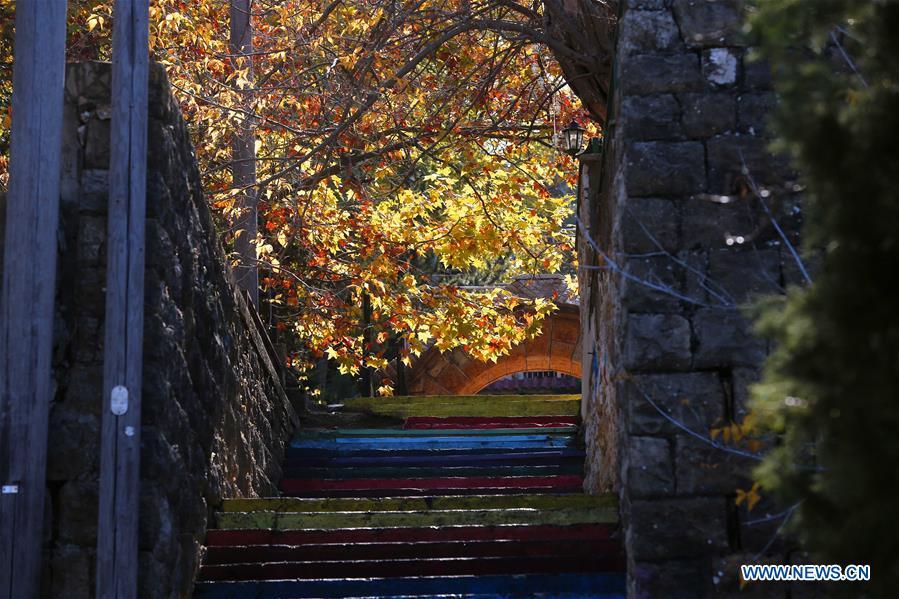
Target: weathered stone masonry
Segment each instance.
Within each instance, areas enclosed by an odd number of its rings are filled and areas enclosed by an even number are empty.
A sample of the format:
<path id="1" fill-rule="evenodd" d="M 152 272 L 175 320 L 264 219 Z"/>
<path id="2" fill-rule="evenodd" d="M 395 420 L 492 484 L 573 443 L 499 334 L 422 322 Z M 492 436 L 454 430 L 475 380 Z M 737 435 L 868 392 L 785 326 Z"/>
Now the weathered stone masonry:
<path id="1" fill-rule="evenodd" d="M 226 497 L 276 495 L 283 449 L 298 419 L 281 385 L 278 361 L 235 287 L 202 193 L 199 175 L 187 132 L 161 67 L 151 69 L 147 197 L 148 213 L 141 481 L 139 597 L 189 597 L 209 514 Z M 67 69 L 58 292 L 54 365 L 56 394 L 51 408 L 44 596 L 75 598 L 93 597 L 96 533 L 102 376 L 110 74 L 107 63 L 70 64 Z"/>
<path id="2" fill-rule="evenodd" d="M 751 187 L 765 188 L 765 201 L 794 244 L 798 243 L 799 202 L 786 161 L 769 153 L 764 120 L 775 104 L 767 65 L 750 61 L 742 32 L 743 8 L 738 0 L 622 0 L 605 154 L 583 158 L 579 216 L 586 232 L 579 239 L 582 296 L 584 415 L 590 459 L 587 485 L 591 491 L 619 489 L 632 597 L 697 597 L 738 592 L 738 565 L 767 545 L 777 524 L 746 525 L 765 508 L 757 506 L 751 517 L 732 500 L 738 488 L 749 488 L 748 473 L 756 461 L 726 453 L 692 437 L 679 424 L 707 437 L 711 428 L 742 417 L 746 409 L 747 391 L 768 351 L 766 343 L 753 337 L 742 307 L 757 294 L 776 293 L 799 280 L 799 271 Z"/>

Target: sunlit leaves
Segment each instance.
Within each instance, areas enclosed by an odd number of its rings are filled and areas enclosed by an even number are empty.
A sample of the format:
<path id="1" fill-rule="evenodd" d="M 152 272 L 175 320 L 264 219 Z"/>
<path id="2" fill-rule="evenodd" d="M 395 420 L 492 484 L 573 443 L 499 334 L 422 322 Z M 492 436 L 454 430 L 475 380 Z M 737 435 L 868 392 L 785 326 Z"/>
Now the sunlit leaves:
<path id="1" fill-rule="evenodd" d="M 480 359 L 494 359 L 537 331 L 551 304 L 528 305 L 494 290 L 468 289 L 446 283 L 459 274 L 478 281 L 478 271 L 500 271 L 503 277 L 551 272 L 572 261 L 572 238 L 564 223 L 571 211 L 570 190 L 577 172 L 570 159 L 553 149 L 554 133 L 579 113 L 549 52 L 506 24 L 526 28 L 540 27 L 543 18 L 492 0 L 430 0 L 412 2 L 291 0 L 254 3 L 254 72 L 233 66 L 228 47 L 228 3 L 215 1 L 153 0 L 150 9 L 150 45 L 153 59 L 164 65 L 192 135 L 207 196 L 222 225 L 236 221 L 238 189 L 232 189 L 229 167 L 233 135 L 244 121 L 254 124 L 256 139 L 260 232 L 256 242 L 264 297 L 281 321 L 279 329 L 294 346 L 293 364 L 299 368 L 324 355 L 351 375 L 364 366 L 383 368 L 387 346 L 398 339 L 405 341 L 399 359 L 408 362 L 432 343 L 443 350 L 461 346 Z M 70 1 L 70 55 L 73 60 L 109 58 L 113 16 L 111 2 Z M 372 316 L 366 325 L 361 307 L 363 296 L 372 304 Z M 1 14 L 11 14 L 11 0 L 0 0 Z M 239 232 L 226 231 L 227 241 Z"/>

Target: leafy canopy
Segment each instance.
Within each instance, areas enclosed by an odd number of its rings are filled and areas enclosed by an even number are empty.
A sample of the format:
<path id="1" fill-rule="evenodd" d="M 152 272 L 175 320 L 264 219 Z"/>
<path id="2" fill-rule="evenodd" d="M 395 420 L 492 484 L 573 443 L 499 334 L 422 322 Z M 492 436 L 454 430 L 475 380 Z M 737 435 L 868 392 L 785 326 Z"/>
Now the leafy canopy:
<path id="1" fill-rule="evenodd" d="M 388 339 L 402 336 L 408 347 L 407 359 L 433 341 L 442 350 L 460 346 L 481 359 L 495 359 L 516 343 L 538 332 L 542 317 L 554 308 L 550 302 L 524 303 L 499 291 L 472 290 L 445 283 L 460 275 L 478 281 L 477 272 L 502 270 L 503 276 L 552 272 L 571 261 L 572 232 L 562 224 L 570 211 L 570 197 L 560 192 L 573 186 L 574 164 L 553 147 L 555 133 L 572 119 L 584 117 L 565 83 L 556 55 L 566 56 L 568 71 L 586 68 L 574 52 L 544 28 L 544 4 L 521 5 L 503 0 L 272 0 L 253 3 L 255 66 L 231 60 L 228 48 L 228 4 L 219 0 L 155 0 L 151 5 L 151 57 L 164 65 L 193 136 L 207 195 L 222 224 L 234 222 L 237 203 L 229 172 L 233 134 L 247 118 L 255 129 L 261 229 L 256 242 L 264 295 L 280 319 L 279 329 L 294 339 L 296 366 L 325 353 L 348 372 L 385 363 L 383 347 Z M 69 51 L 71 59 L 108 59 L 112 25 L 111 2 L 70 1 Z M 363 295 L 371 298 L 371 323 L 364 335 L 361 309 Z M 0 0 L 2 22 L 11 23 L 13 1 Z M 8 67 L 11 47 L 0 46 Z"/>

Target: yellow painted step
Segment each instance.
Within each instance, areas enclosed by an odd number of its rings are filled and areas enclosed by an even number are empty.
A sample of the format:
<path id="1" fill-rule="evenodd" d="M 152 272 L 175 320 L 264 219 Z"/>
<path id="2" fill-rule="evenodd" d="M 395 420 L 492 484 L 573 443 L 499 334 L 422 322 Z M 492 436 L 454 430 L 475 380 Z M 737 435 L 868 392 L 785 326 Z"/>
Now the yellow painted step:
<path id="1" fill-rule="evenodd" d="M 346 410 L 402 418 L 426 416 L 439 417 L 450 417 L 541 416 L 578 416 L 580 409 L 580 395 L 478 395 L 474 396 L 421 396 L 363 397 L 347 399 L 343 402 Z"/>

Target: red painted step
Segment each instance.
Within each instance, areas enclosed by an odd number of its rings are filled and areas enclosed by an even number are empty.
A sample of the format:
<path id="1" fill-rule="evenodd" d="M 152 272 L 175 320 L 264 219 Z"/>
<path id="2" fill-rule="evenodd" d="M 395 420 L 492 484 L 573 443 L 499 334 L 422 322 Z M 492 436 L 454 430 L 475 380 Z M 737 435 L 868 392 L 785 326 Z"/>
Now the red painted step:
<path id="1" fill-rule="evenodd" d="M 299 545 L 269 544 L 242 546 L 214 546 L 208 548 L 204 562 L 208 565 L 219 565 L 252 562 L 278 562 L 412 559 L 424 556 L 428 558 L 489 557 L 526 557 L 575 556 L 582 555 L 614 557 L 620 555 L 620 543 L 616 540 L 568 540 L 557 541 L 529 540 L 498 540 L 480 541 L 428 542 L 356 543 L 307 544 Z"/>
<path id="2" fill-rule="evenodd" d="M 402 543 L 501 540 L 520 541 L 538 539 L 550 541 L 610 540 L 615 530 L 615 526 L 604 524 L 570 526 L 538 525 L 484 526 L 457 526 L 438 528 L 392 528 L 385 529 L 371 528 L 322 530 L 312 529 L 292 530 L 246 529 L 212 529 L 207 532 L 207 547 L 274 544 L 278 545 L 381 543 L 393 542 Z"/>
<path id="3" fill-rule="evenodd" d="M 303 479 L 283 479 L 280 488 L 287 493 L 306 493 L 320 491 L 409 491 L 493 489 L 529 489 L 578 490 L 582 489 L 583 477 L 579 475 L 555 475 L 551 476 L 481 477 L 400 478 L 384 479 L 329 479 L 325 480 Z"/>
<path id="4" fill-rule="evenodd" d="M 404 429 L 505 429 L 528 428 L 549 428 L 573 426 L 577 426 L 577 417 L 559 416 L 490 417 L 410 417 L 405 419 Z"/>
<path id="5" fill-rule="evenodd" d="M 351 578 L 466 575 L 521 574 L 583 572 L 608 572 L 620 570 L 624 566 L 622 557 L 598 557 L 589 555 L 553 557 L 519 557 L 455 558 L 432 559 L 428 558 L 381 560 L 304 561 L 296 562 L 250 563 L 204 566 L 200 568 L 199 579 L 205 581 L 234 581 L 335 578 Z"/>

